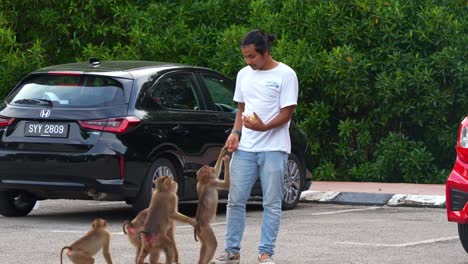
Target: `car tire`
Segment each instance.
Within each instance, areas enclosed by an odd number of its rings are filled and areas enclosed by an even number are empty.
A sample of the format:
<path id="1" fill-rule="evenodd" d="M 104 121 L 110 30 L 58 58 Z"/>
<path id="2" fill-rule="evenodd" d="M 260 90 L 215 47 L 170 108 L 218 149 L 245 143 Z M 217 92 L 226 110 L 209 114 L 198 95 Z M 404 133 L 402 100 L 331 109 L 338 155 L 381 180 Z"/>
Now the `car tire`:
<path id="1" fill-rule="evenodd" d="M 176 170 L 173 164 L 168 159 L 164 158 L 158 158 L 152 165 L 147 175 L 146 176 L 138 194 L 136 198 L 132 204 L 134 212 L 137 213 L 147 208 L 148 208 L 151 198 L 152 194 L 156 187 L 154 183 L 154 180 L 161 176 L 171 176 L 172 178 L 177 180 Z"/>
<path id="2" fill-rule="evenodd" d="M 6 217 L 19 217 L 28 215 L 32 210 L 37 202 L 37 198 L 28 193 L 20 191 L 0 191 L 0 214 Z"/>
<path id="3" fill-rule="evenodd" d="M 465 251 L 468 253 L 468 224 L 464 224 L 458 223 L 458 228 L 459 238 L 462 245 Z"/>
<path id="4" fill-rule="evenodd" d="M 301 192 L 305 183 L 305 172 L 302 167 L 299 159 L 296 155 L 291 153 L 288 158 L 287 164 L 287 168 L 286 173 L 284 179 L 284 186 L 282 202 L 282 210 L 289 210 L 294 209 L 297 205 L 300 199 Z"/>

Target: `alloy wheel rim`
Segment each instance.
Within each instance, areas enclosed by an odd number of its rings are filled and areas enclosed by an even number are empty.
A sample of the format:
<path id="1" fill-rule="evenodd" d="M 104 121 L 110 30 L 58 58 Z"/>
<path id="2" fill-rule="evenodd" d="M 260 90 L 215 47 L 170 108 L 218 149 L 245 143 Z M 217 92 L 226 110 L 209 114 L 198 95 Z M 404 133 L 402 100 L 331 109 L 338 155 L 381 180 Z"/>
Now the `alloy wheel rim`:
<path id="1" fill-rule="evenodd" d="M 155 190 L 157 186 L 156 187 L 155 181 L 156 179 L 162 176 L 170 176 L 173 180 L 174 178 L 173 173 L 171 169 L 167 166 L 163 166 L 165 165 L 158 167 L 153 175 L 152 184 L 152 188 L 153 192 Z"/>
<path id="2" fill-rule="evenodd" d="M 299 195 L 300 185 L 300 172 L 298 164 L 293 160 L 288 160 L 287 165 L 287 170 L 286 174 L 284 178 L 284 182 L 283 201 L 289 204 L 295 202 Z"/>

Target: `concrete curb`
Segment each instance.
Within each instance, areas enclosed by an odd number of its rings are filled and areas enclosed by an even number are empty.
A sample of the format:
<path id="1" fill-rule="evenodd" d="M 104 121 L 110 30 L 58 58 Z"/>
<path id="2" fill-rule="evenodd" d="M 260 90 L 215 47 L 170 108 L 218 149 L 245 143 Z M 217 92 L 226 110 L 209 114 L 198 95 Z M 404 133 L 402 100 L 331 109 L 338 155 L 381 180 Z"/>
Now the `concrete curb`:
<path id="1" fill-rule="evenodd" d="M 445 196 L 441 195 L 418 195 L 396 194 L 369 193 L 347 192 L 319 191 L 313 191 L 310 190 L 302 192 L 300 199 L 301 202 L 331 203 L 340 204 L 365 205 L 393 206 L 394 207 L 400 206 L 413 207 L 445 208 Z"/>

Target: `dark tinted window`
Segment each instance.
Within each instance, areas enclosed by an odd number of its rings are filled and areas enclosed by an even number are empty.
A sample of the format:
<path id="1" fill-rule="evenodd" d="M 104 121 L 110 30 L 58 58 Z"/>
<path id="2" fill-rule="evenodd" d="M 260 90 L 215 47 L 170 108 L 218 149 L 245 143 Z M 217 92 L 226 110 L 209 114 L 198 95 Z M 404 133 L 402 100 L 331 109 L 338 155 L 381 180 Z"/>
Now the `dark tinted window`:
<path id="1" fill-rule="evenodd" d="M 31 105 L 44 104 L 48 103 L 57 108 L 78 108 L 105 107 L 125 103 L 125 99 L 122 84 L 111 78 L 98 76 L 80 75 L 40 75 L 33 76 L 25 80 L 17 90 L 7 98 L 7 102 L 16 105 Z"/>
<path id="2" fill-rule="evenodd" d="M 188 74 L 173 74 L 175 75 L 166 76 L 162 79 L 158 81 L 156 85 L 150 93 L 152 100 L 164 108 L 170 109 L 189 110 L 200 110 L 200 105 L 196 91 L 197 91 L 196 84 L 192 75 Z"/>
<path id="3" fill-rule="evenodd" d="M 237 110 L 237 106 L 233 100 L 233 87 L 228 83 L 224 80 L 218 77 L 210 75 L 202 75 L 202 78 L 215 104 L 218 111 L 229 112 L 234 112 Z"/>

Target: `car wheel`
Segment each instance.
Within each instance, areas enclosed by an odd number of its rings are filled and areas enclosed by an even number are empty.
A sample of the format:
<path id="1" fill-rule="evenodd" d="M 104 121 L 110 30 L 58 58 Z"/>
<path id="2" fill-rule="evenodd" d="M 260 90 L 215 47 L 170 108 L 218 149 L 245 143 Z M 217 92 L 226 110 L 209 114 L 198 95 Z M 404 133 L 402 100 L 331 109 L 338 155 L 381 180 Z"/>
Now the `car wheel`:
<path id="1" fill-rule="evenodd" d="M 25 192 L 19 191 L 0 191 L 0 214 L 6 217 L 16 217 L 25 216 L 29 214 L 32 210 L 38 199 L 32 195 Z"/>
<path id="2" fill-rule="evenodd" d="M 459 238 L 462 245 L 465 251 L 468 253 L 468 224 L 464 224 L 458 223 L 458 228 Z"/>
<path id="3" fill-rule="evenodd" d="M 177 180 L 175 167 L 168 159 L 162 158 L 158 158 L 152 165 L 149 172 L 146 176 L 138 194 L 133 204 L 132 205 L 135 212 L 137 213 L 144 209 L 148 207 L 151 200 L 151 196 L 156 187 L 154 182 L 158 177 L 165 176 L 171 176 L 172 178 Z"/>
<path id="4" fill-rule="evenodd" d="M 301 191 L 305 181 L 305 175 L 300 162 L 296 155 L 290 153 L 287 163 L 287 170 L 284 179 L 284 186 L 282 202 L 282 210 L 290 210 L 296 207 L 298 202 L 299 202 Z"/>

